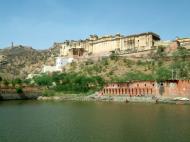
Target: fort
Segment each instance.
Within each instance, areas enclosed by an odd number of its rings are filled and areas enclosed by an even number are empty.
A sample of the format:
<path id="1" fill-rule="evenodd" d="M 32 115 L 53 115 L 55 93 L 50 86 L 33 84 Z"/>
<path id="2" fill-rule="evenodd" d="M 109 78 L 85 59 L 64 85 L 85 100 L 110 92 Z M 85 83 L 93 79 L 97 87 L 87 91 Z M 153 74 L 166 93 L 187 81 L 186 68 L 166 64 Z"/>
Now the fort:
<path id="1" fill-rule="evenodd" d="M 64 57 L 71 57 L 73 58 L 98 56 L 99 57 L 103 56 L 107 56 L 111 54 L 111 52 L 122 53 L 126 54 L 143 53 L 148 53 L 153 50 L 155 50 L 160 46 L 169 47 L 168 50 L 174 50 L 179 46 L 184 46 L 190 49 L 190 38 L 177 38 L 176 40 L 168 41 L 161 40 L 160 36 L 157 34 L 153 32 L 147 32 L 143 33 L 125 36 L 120 34 L 112 35 L 99 36 L 95 35 L 90 35 L 90 37 L 84 40 L 80 40 L 76 41 L 72 40 L 68 40 L 64 42 L 60 43 L 54 43 L 54 47 L 56 47 L 60 48 L 60 55 Z"/>
<path id="2" fill-rule="evenodd" d="M 137 35 L 124 36 L 120 34 L 103 36 L 92 35 L 88 38 L 84 40 L 75 41 L 71 40 L 72 41 L 66 41 L 62 43 L 54 43 L 54 47 L 59 47 L 60 49 L 61 56 L 66 56 L 79 57 L 83 56 L 88 55 L 102 56 L 108 54 L 112 51 L 117 51 L 136 52 L 145 51 L 150 50 L 155 48 L 154 44 L 158 41 L 160 41 L 160 36 L 155 33 L 151 32 L 146 32 L 148 33 L 135 34 Z"/>

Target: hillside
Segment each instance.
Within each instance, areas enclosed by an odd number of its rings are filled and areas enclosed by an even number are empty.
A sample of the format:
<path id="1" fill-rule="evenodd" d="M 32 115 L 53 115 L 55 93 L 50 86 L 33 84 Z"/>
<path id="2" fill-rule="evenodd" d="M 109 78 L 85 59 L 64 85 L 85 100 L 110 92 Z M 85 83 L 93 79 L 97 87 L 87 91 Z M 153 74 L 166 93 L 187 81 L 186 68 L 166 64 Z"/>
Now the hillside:
<path id="1" fill-rule="evenodd" d="M 48 50 L 36 50 L 30 47 L 19 46 L 15 46 L 13 47 L 5 48 L 0 50 L 0 72 L 0 76 L 4 76 L 4 78 L 10 79 L 14 77 L 16 77 L 25 78 L 28 74 L 33 73 L 39 73 L 41 70 L 44 64 L 51 65 L 55 64 L 53 63 L 55 62 L 53 57 L 57 56 L 59 52 L 58 51 L 58 50 L 53 48 Z"/>
<path id="2" fill-rule="evenodd" d="M 89 60 L 85 62 L 73 63 L 67 67 L 66 72 L 73 72 L 84 75 L 91 76 L 100 76 L 105 80 L 108 82 L 111 81 L 118 81 L 141 80 L 158 80 L 181 79 L 190 79 L 190 61 L 189 59 L 190 51 L 184 48 L 180 48 L 174 52 L 169 54 L 165 51 L 164 47 L 159 47 L 156 52 L 152 53 L 147 57 L 145 58 L 134 58 L 134 59 L 127 57 L 121 57 L 117 55 L 111 55 L 111 56 L 98 61 L 93 61 L 89 59 Z"/>
<path id="3" fill-rule="evenodd" d="M 117 54 L 113 54 L 109 57 L 102 58 L 101 60 L 96 61 L 89 59 L 86 61 L 82 61 L 74 62 L 66 67 L 65 70 L 66 73 L 75 73 L 86 76 L 99 76 L 107 82 L 112 81 L 117 81 L 140 80 L 153 80 L 182 79 L 190 79 L 190 61 L 189 59 L 190 51 L 184 48 L 180 48 L 175 51 L 176 52 L 170 53 L 167 52 L 164 47 L 158 47 L 157 51 L 149 53 L 149 55 L 141 58 L 133 58 L 125 56 L 121 56 Z M 12 79 L 17 77 L 21 78 L 25 78 L 28 74 L 33 73 L 40 73 L 44 64 L 49 65 L 55 65 L 55 57 L 57 57 L 59 53 L 59 48 L 51 48 L 47 50 L 36 50 L 30 47 L 16 46 L 16 47 L 1 49 L 0 52 L 0 76 L 7 79 Z"/>

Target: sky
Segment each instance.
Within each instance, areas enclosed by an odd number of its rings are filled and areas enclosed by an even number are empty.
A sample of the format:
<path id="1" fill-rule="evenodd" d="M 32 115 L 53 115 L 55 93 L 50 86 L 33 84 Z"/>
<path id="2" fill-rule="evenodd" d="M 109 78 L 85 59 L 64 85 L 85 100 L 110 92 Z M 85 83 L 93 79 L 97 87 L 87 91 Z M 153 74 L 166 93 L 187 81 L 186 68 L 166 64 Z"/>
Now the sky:
<path id="1" fill-rule="evenodd" d="M 190 37 L 190 0 L 0 0 L 0 48 L 8 47 L 13 42 L 18 45 L 22 44 L 23 45 L 31 46 L 36 49 L 46 49 L 52 46 L 54 42 L 62 42 L 66 40 L 75 40 L 84 39 L 93 34 L 102 35 L 116 34 L 120 33 L 124 35 L 136 34 L 144 32 L 154 32 L 160 35 L 163 40 L 173 40 L 177 37 Z"/>

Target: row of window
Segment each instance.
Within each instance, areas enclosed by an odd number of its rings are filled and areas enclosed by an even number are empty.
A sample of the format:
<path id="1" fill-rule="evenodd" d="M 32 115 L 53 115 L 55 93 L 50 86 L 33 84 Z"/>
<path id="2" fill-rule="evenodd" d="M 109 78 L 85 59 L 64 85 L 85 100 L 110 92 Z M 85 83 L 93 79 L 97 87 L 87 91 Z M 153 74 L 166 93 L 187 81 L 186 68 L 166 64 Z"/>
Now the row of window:
<path id="1" fill-rule="evenodd" d="M 130 89 L 104 89 L 104 94 L 152 94 L 152 89 L 147 89 L 149 88 L 145 89 L 138 89 L 132 88 Z"/>
<path id="2" fill-rule="evenodd" d="M 118 83 L 117 87 L 123 87 L 123 85 L 119 85 Z M 128 87 L 131 85 L 127 84 L 127 88 Z M 147 85 L 148 84 L 144 84 L 145 88 Z M 137 84 L 137 87 L 139 87 L 139 84 Z M 155 84 L 152 84 L 153 88 Z M 112 85 L 112 87 L 115 87 L 115 85 Z M 163 85 L 163 83 L 160 84 Z"/>

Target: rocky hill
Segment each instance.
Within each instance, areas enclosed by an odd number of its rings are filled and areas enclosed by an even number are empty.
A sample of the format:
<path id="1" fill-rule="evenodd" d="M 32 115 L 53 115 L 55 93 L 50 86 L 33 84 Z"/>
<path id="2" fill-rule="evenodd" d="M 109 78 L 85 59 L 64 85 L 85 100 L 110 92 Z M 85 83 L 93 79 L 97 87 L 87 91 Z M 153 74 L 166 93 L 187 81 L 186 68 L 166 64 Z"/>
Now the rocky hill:
<path id="1" fill-rule="evenodd" d="M 58 56 L 59 52 L 59 49 L 53 48 L 51 48 L 47 50 L 37 50 L 30 47 L 27 47 L 19 45 L 19 46 L 10 47 L 2 49 L 0 49 L 0 76 L 3 76 L 4 78 L 8 78 L 8 79 L 17 77 L 24 78 L 29 74 L 32 73 L 37 73 L 41 72 L 42 68 L 44 64 L 49 65 L 54 65 L 55 61 L 55 59 L 54 57 Z"/>

